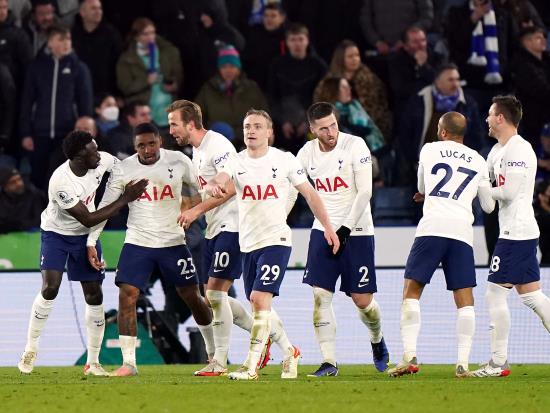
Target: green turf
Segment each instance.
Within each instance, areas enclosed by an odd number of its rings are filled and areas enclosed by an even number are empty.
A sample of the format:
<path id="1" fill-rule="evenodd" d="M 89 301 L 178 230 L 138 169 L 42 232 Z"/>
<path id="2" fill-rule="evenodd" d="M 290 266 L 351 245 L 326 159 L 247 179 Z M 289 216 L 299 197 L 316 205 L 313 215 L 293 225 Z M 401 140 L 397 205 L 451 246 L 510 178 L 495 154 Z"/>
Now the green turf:
<path id="1" fill-rule="evenodd" d="M 339 377 L 316 379 L 308 378 L 304 375 L 313 370 L 314 366 L 300 366 L 300 379 L 283 381 L 279 378 L 280 370 L 279 366 L 267 366 L 258 382 L 233 382 L 224 377 L 210 378 L 196 378 L 191 375 L 197 366 L 182 365 L 178 366 L 141 366 L 139 376 L 130 378 L 85 378 L 80 367 L 37 367 L 31 376 L 20 375 L 16 368 L 0 368 L 0 412 L 7 412 L 186 412 L 247 412 L 254 413 L 303 411 L 308 413 L 327 412 L 349 413 L 354 412 L 370 413 L 387 411 L 398 412 L 505 412 L 550 412 L 550 365 L 514 365 L 508 378 L 454 379 L 454 366 L 423 365 L 419 374 L 395 379 L 374 371 L 373 366 L 341 366 Z"/>

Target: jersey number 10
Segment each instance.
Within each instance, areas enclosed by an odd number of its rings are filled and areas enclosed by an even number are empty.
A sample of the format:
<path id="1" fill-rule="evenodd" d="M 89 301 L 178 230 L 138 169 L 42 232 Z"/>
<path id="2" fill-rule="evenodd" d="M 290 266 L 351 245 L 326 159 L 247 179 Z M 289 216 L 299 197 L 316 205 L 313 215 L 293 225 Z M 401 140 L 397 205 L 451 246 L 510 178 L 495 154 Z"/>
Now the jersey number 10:
<path id="1" fill-rule="evenodd" d="M 449 182 L 453 174 L 453 169 L 449 164 L 443 163 L 438 163 L 433 166 L 430 174 L 436 175 L 440 169 L 444 169 L 445 174 L 441 180 L 436 184 L 434 188 L 429 195 L 432 196 L 447 198 L 450 196 L 450 192 L 444 191 L 442 190 L 445 185 Z M 476 171 L 466 168 L 462 167 L 458 167 L 457 172 L 465 174 L 466 176 L 465 178 L 452 195 L 452 199 L 457 200 L 466 187 L 475 176 L 477 173 Z"/>

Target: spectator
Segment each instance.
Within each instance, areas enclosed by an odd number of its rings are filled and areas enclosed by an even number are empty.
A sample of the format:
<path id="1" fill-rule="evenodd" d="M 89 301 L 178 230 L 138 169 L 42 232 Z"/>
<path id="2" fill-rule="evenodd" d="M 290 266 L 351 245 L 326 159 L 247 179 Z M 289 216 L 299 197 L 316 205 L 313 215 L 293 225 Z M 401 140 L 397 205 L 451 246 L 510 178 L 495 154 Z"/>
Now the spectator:
<path id="1" fill-rule="evenodd" d="M 55 14 L 54 0 L 34 0 L 32 3 L 32 9 L 23 26 L 30 40 L 34 57 L 36 56 L 46 43 L 48 29 L 58 22 L 58 19 Z"/>
<path id="2" fill-rule="evenodd" d="M 119 108 L 115 99 L 112 95 L 104 93 L 96 96 L 95 102 L 96 125 L 101 134 L 105 136 L 109 131 L 119 125 Z"/>
<path id="3" fill-rule="evenodd" d="M 243 55 L 243 64 L 246 70 L 247 74 L 252 80 L 256 81 L 262 90 L 266 90 L 268 81 L 269 67 L 274 58 L 284 55 L 286 53 L 285 36 L 285 28 L 286 14 L 280 5 L 276 3 L 265 5 L 263 16 L 263 24 L 254 26 L 250 30 L 250 34 Z"/>
<path id="4" fill-rule="evenodd" d="M 16 27 L 22 27 L 24 17 L 28 15 L 32 10 L 31 0 L 20 0 L 18 1 L 10 1 L 9 8 L 10 11 L 15 20 Z"/>
<path id="5" fill-rule="evenodd" d="M 419 152 L 425 143 L 437 141 L 437 127 L 439 119 L 446 112 L 455 111 L 464 115 L 469 123 L 464 140 L 464 144 L 475 150 L 479 150 L 482 144 L 480 115 L 476 101 L 462 90 L 460 83 L 460 76 L 457 66 L 453 64 L 445 64 L 438 69 L 435 75 L 434 83 L 422 89 L 415 95 L 411 97 L 397 124 L 396 137 L 400 177 L 403 184 L 416 182 L 415 166 L 418 161 Z"/>
<path id="6" fill-rule="evenodd" d="M 92 88 L 89 70 L 72 51 L 71 35 L 69 30 L 63 26 L 53 25 L 48 31 L 47 47 L 38 54 L 28 69 L 22 96 L 19 130 L 22 147 L 29 153 L 31 166 L 31 180 L 40 190 L 47 186 L 48 171 L 52 172 L 65 158 L 61 150 L 61 141 L 72 128 L 78 116 L 92 116 Z"/>
<path id="7" fill-rule="evenodd" d="M 16 112 L 16 105 L 13 103 L 16 102 L 16 88 L 15 83 L 10 72 L 5 64 L 0 63 L 0 158 L 3 158 L 8 153 L 12 153 L 13 134 Z"/>
<path id="8" fill-rule="evenodd" d="M 267 102 L 257 83 L 249 79 L 241 70 L 241 62 L 237 50 L 229 44 L 220 50 L 218 60 L 218 73 L 202 86 L 195 101 L 201 107 L 204 121 L 208 128 L 215 122 L 225 122 L 232 127 L 236 138 L 235 147 L 243 147 L 243 131 L 242 124 L 244 116 L 250 107 L 267 110 Z"/>
<path id="9" fill-rule="evenodd" d="M 154 23 L 147 18 L 142 17 L 135 20 L 133 24 L 130 36 L 131 40 L 129 47 L 120 57 L 116 65 L 117 83 L 119 88 L 127 102 L 138 100 L 147 102 L 151 109 L 153 121 L 161 128 L 166 128 L 168 124 L 165 109 L 177 94 L 182 84 L 183 76 L 183 70 L 178 49 L 161 37 L 156 35 L 156 29 Z"/>
<path id="10" fill-rule="evenodd" d="M 46 195 L 31 184 L 25 184 L 18 170 L 11 168 L 0 168 L 0 234 L 17 231 L 24 231 L 38 228 L 40 224 L 40 216 L 47 204 L 47 199 Z"/>
<path id="11" fill-rule="evenodd" d="M 83 116 L 78 118 L 73 129 L 79 131 L 83 131 L 91 134 L 95 140 L 98 146 L 98 150 L 106 152 L 113 154 L 108 142 L 104 135 L 99 131 L 97 127 L 96 122 L 92 117 L 87 116 Z M 101 197 L 98 198 L 101 199 Z"/>
<path id="12" fill-rule="evenodd" d="M 296 154 L 305 142 L 308 129 L 306 123 L 305 111 L 312 104 L 312 98 L 315 87 L 326 71 L 326 64 L 309 46 L 309 31 L 304 25 L 295 23 L 288 26 L 285 35 L 286 46 L 289 53 L 274 60 L 271 65 L 268 81 L 268 93 L 274 118 L 277 124 L 277 130 L 275 142 L 275 146 Z"/>
<path id="13" fill-rule="evenodd" d="M 214 2 L 210 1 L 203 4 L 201 10 L 199 29 L 199 48 L 201 75 L 202 73 L 201 83 L 212 77 L 217 71 L 217 66 L 218 50 L 225 45 L 232 45 L 241 54 L 245 47 L 245 39 L 240 32 L 229 23 L 225 9 L 220 7 Z"/>
<path id="14" fill-rule="evenodd" d="M 15 19 L 12 14 L 8 10 L 8 0 L 0 0 L 0 63 L 6 65 L 9 70 L 18 90 L 21 90 L 24 77 L 24 73 L 33 56 L 31 46 L 27 36 L 23 30 L 15 26 Z"/>
<path id="15" fill-rule="evenodd" d="M 79 13 L 76 17 L 72 32 L 73 44 L 75 51 L 78 56 L 89 68 L 91 73 L 94 93 L 96 95 L 100 93 L 110 93 L 112 94 L 116 92 L 116 63 L 122 50 L 122 40 L 117 30 L 103 19 L 103 10 L 100 0 L 85 0 L 81 3 Z"/>
<path id="16" fill-rule="evenodd" d="M 365 37 L 368 43 L 377 50 L 380 55 L 386 55 L 393 51 L 399 50 L 403 45 L 401 40 L 402 34 L 408 27 L 417 26 L 427 31 L 431 28 L 433 21 L 433 7 L 432 0 L 395 0 L 391 1 L 383 0 L 364 0 L 360 16 L 360 23 Z"/>
<path id="17" fill-rule="evenodd" d="M 122 115 L 120 124 L 108 132 L 106 142 L 111 154 L 122 160 L 136 152 L 133 145 L 134 129 L 138 124 L 151 122 L 151 109 L 145 102 L 139 101 L 133 101 L 125 106 L 122 110 Z"/>
<path id="18" fill-rule="evenodd" d="M 389 141 L 391 136 L 391 115 L 388 106 L 387 92 L 385 86 L 379 78 L 365 65 L 361 63 L 359 49 L 355 43 L 349 40 L 343 40 L 335 50 L 332 58 L 329 71 L 325 78 L 332 77 L 343 77 L 347 79 L 351 86 L 354 95 L 382 132 L 386 140 Z M 322 80 L 315 91 L 314 100 L 319 101 L 318 94 L 323 82 Z"/>
<path id="19" fill-rule="evenodd" d="M 540 143 L 539 148 L 537 152 L 537 161 L 538 165 L 537 174 L 537 180 L 549 180 L 550 176 L 550 123 L 546 123 L 543 127 L 540 133 Z"/>
<path id="20" fill-rule="evenodd" d="M 349 133 L 364 138 L 371 152 L 375 152 L 384 146 L 384 139 L 382 133 L 367 113 L 358 100 L 353 99 L 351 87 L 346 78 L 334 78 L 325 78 L 322 88 L 318 90 L 318 101 L 328 102 L 334 104 L 340 114 L 338 123 L 340 128 L 343 132 Z"/>
<path id="21" fill-rule="evenodd" d="M 457 64 L 463 78 L 467 83 L 468 90 L 478 101 L 482 113 L 487 113 L 492 97 L 503 92 L 508 86 L 510 58 L 513 51 L 513 43 L 515 39 L 514 26 L 509 14 L 501 8 L 494 8 L 491 0 L 473 0 L 460 6 L 450 7 L 445 27 L 445 36 L 448 41 L 450 60 Z"/>
<path id="22" fill-rule="evenodd" d="M 538 183 L 536 190 L 536 197 L 534 207 L 535 216 L 540 230 L 539 245 L 542 255 L 540 264 L 546 266 L 550 265 L 550 181 L 546 180 Z"/>
<path id="23" fill-rule="evenodd" d="M 521 47 L 517 53 L 512 66 L 513 70 L 516 95 L 523 105 L 522 136 L 531 143 L 536 151 L 538 143 L 539 133 L 543 125 L 550 120 L 550 109 L 548 105 L 548 100 L 550 96 L 550 56 L 546 51 L 547 44 L 544 30 L 536 27 L 528 27 L 522 31 L 520 38 Z"/>
<path id="24" fill-rule="evenodd" d="M 405 31 L 403 37 L 403 48 L 398 51 L 389 58 L 389 84 L 391 88 L 393 96 L 393 107 L 395 112 L 400 112 L 410 97 L 426 86 L 433 82 L 436 67 L 443 63 L 444 57 L 436 52 L 428 46 L 426 34 L 420 27 L 412 26 Z"/>

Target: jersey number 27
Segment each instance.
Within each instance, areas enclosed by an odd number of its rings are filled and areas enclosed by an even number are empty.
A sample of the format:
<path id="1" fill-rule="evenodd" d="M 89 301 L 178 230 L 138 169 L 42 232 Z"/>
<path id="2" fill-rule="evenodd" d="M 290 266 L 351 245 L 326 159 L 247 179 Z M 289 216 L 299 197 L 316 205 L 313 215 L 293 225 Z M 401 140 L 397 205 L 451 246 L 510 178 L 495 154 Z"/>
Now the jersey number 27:
<path id="1" fill-rule="evenodd" d="M 438 163 L 433 166 L 430 174 L 437 175 L 438 171 L 442 169 L 445 171 L 445 175 L 443 177 L 435 186 L 429 195 L 432 196 L 447 198 L 450 196 L 450 192 L 444 191 L 443 188 L 450 180 L 453 174 L 453 169 L 449 164 L 443 163 Z M 465 178 L 452 195 L 452 199 L 457 200 L 466 187 L 476 175 L 477 171 L 462 167 L 458 167 L 456 172 L 465 174 L 467 176 Z"/>

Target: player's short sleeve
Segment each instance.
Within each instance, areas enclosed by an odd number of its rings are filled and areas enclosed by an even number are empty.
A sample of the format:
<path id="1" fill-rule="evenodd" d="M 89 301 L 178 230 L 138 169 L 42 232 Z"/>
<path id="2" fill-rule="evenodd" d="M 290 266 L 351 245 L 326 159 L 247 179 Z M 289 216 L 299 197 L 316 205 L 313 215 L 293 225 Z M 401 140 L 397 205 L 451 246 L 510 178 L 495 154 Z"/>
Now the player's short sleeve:
<path id="1" fill-rule="evenodd" d="M 293 186 L 297 186 L 307 181 L 307 177 L 305 169 L 294 155 L 290 153 L 284 153 L 287 158 L 288 172 L 288 178 Z"/>
<path id="2" fill-rule="evenodd" d="M 370 151 L 367 145 L 363 139 L 358 138 L 354 140 L 352 146 L 351 145 L 353 171 L 359 171 L 368 168 L 372 168 L 372 159 Z"/>
<path id="3" fill-rule="evenodd" d="M 488 166 L 487 162 L 479 155 L 478 158 L 478 167 L 480 179 L 479 182 L 479 187 L 491 187 L 491 183 L 490 178 Z"/>
<path id="4" fill-rule="evenodd" d="M 53 195 L 55 201 L 61 209 L 69 209 L 73 207 L 78 204 L 80 200 L 74 189 L 73 185 L 67 182 L 62 181 L 58 183 L 54 183 L 53 188 L 50 190 Z"/>
<path id="5" fill-rule="evenodd" d="M 306 144 L 300 149 L 296 157 L 298 161 L 306 171 L 307 173 L 307 164 L 306 160 L 308 151 L 308 144 Z"/>
<path id="6" fill-rule="evenodd" d="M 101 158 L 101 162 L 104 166 L 106 172 L 111 172 L 113 168 L 119 161 L 117 158 L 106 152 L 100 151 L 99 153 Z"/>
<path id="7" fill-rule="evenodd" d="M 221 165 L 217 173 L 222 172 L 227 173 L 231 179 L 235 176 L 235 170 L 237 166 L 237 156 L 235 155 L 230 157 L 229 158 L 229 159 Z"/>
<path id="8" fill-rule="evenodd" d="M 505 168 L 505 175 L 514 174 L 525 174 L 529 168 L 536 168 L 536 165 L 530 165 L 533 156 L 532 151 L 533 153 L 531 146 L 527 143 L 523 144 L 517 144 L 507 150 L 502 160 L 503 164 L 503 168 Z"/>
<path id="9" fill-rule="evenodd" d="M 181 154 L 181 159 L 183 166 L 182 182 L 183 186 L 186 186 L 193 189 L 193 190 L 198 191 L 198 180 L 194 165 L 189 157 L 184 154 Z"/>
<path id="10" fill-rule="evenodd" d="M 215 168 L 216 172 L 220 172 L 223 168 L 225 164 L 229 161 L 229 159 L 235 156 L 236 152 L 234 148 L 228 140 L 226 143 L 219 146 L 214 152 L 212 159 L 212 163 L 214 168 Z"/>
<path id="11" fill-rule="evenodd" d="M 499 145 L 495 144 L 491 149 L 488 154 L 487 157 L 487 166 L 489 173 L 489 177 L 491 181 L 495 181 L 494 170 L 494 166 L 496 154 L 498 150 Z"/>

